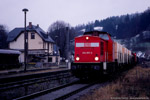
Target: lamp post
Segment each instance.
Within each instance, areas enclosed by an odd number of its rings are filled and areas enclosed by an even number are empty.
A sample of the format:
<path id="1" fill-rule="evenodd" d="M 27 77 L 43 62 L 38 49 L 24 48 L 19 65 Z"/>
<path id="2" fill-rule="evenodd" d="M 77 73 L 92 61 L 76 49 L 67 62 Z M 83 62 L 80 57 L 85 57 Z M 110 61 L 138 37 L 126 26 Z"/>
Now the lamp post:
<path id="1" fill-rule="evenodd" d="M 55 41 L 56 39 L 55 43 L 56 41 L 56 63 L 58 66 L 58 53 L 57 42 L 58 36 L 55 36 Z"/>
<path id="2" fill-rule="evenodd" d="M 66 35 L 66 60 L 67 68 L 71 67 L 69 65 L 70 61 L 69 56 L 69 27 L 66 27 L 66 32 L 67 30 Z"/>
<path id="3" fill-rule="evenodd" d="M 26 71 L 27 64 L 28 52 L 28 33 L 26 31 L 26 14 L 28 11 L 29 10 L 25 8 L 22 10 L 24 13 L 24 71 Z"/>

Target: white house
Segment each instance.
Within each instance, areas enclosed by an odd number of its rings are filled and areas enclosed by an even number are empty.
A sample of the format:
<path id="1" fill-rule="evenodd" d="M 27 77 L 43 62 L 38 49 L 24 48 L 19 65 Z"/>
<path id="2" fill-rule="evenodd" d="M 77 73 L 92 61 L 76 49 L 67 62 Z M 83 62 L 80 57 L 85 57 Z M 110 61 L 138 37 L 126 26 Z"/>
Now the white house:
<path id="1" fill-rule="evenodd" d="M 59 63 L 59 56 L 58 54 L 54 54 L 54 48 L 53 48 L 55 43 L 54 42 L 50 36 L 49 37 L 47 33 L 42 30 L 39 26 L 40 25 L 35 26 L 34 24 L 33 26 L 31 22 L 29 22 L 29 26 L 27 26 L 28 40 L 28 62 L 30 63 L 37 62 L 52 63 L 56 63 L 57 60 Z M 24 28 L 16 28 L 14 29 L 10 32 L 9 32 L 7 40 L 9 43 L 9 49 L 13 49 L 21 51 L 21 54 L 19 58 L 20 62 L 24 63 Z"/>

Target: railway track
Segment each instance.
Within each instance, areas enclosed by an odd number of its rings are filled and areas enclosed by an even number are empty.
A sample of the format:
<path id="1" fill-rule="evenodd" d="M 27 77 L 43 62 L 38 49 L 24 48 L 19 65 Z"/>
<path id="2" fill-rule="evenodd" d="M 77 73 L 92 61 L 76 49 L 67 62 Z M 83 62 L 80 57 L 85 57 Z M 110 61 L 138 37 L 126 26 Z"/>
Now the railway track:
<path id="1" fill-rule="evenodd" d="M 14 98 L 21 97 L 26 95 L 31 94 L 35 92 L 38 92 L 42 90 L 44 91 L 46 89 L 58 86 L 65 83 L 62 82 L 65 81 L 66 81 L 67 84 L 70 80 L 72 80 L 73 77 L 70 72 L 66 72 L 68 73 L 61 73 L 54 75 L 54 74 L 49 76 L 45 76 L 36 78 L 27 79 L 19 81 L 6 83 L 4 84 L 5 83 L 0 84 L 0 100 L 6 100 L 4 99 L 11 100 Z"/>
<path id="2" fill-rule="evenodd" d="M 94 82 L 83 86 L 78 89 L 72 91 L 63 95 L 59 97 L 55 98 L 55 100 L 63 100 L 69 98 L 69 97 L 74 95 L 92 86 L 96 84 L 98 82 Z"/>
<path id="3" fill-rule="evenodd" d="M 90 83 L 76 82 L 71 83 L 65 82 L 69 84 L 61 85 L 62 84 L 52 83 L 56 85 L 49 88 L 47 85 L 47 83 L 45 84 L 44 82 L 48 81 L 49 82 L 53 80 L 57 81 L 61 81 L 64 78 L 72 77 L 68 75 L 70 74 L 65 73 L 67 74 L 61 74 L 49 76 L 27 80 L 15 82 L 4 84 L 6 85 L 1 84 L 0 87 L 0 99 L 2 100 L 6 100 L 5 98 L 1 98 L 1 92 L 13 89 L 18 89 L 23 87 L 24 89 L 24 91 L 28 90 L 31 92 L 25 93 L 20 93 L 22 95 L 18 95 L 10 98 L 7 98 L 7 100 L 13 100 L 11 99 L 18 100 L 30 100 L 28 99 L 37 100 L 49 100 L 50 97 L 51 99 L 52 100 L 61 100 L 66 99 L 73 95 L 73 96 L 79 92 L 84 90 L 87 89 L 97 83 L 95 82 Z M 101 80 L 105 81 L 100 83 L 101 84 L 105 84 L 106 81 L 110 81 L 109 82 L 117 78 L 116 76 L 118 76 L 118 77 L 123 75 L 123 73 L 121 74 L 113 75 L 113 77 L 105 77 L 104 80 L 102 78 Z M 43 85 L 47 87 L 45 88 L 41 90 L 41 89 L 37 91 L 32 91 L 32 93 L 30 90 L 33 85 L 37 85 L 38 89 L 41 85 Z M 19 93 L 19 92 L 15 90 L 14 92 Z M 72 78 L 71 81 L 75 79 L 76 78 Z M 125 70 L 124 74 L 126 72 Z M 32 88 L 35 89 L 37 88 Z M 54 95 L 57 94 L 59 95 Z M 16 84 L 17 83 L 19 84 Z M 57 87 L 58 86 L 60 87 Z M 17 99 L 14 99 L 15 98 Z"/>
<path id="4" fill-rule="evenodd" d="M 70 86 L 79 82 L 80 81 L 76 81 L 71 83 L 70 83 L 56 87 L 51 89 L 47 89 L 42 91 L 36 92 L 29 95 L 23 96 L 12 100 L 29 100 L 37 97 L 51 92 L 56 91 L 60 89 L 64 88 L 68 86 Z"/>
<path id="5" fill-rule="evenodd" d="M 98 81 L 87 83 L 81 83 L 81 81 L 76 81 L 74 82 L 60 86 L 52 89 L 48 89 L 43 91 L 38 92 L 28 95 L 18 98 L 14 99 L 15 100 L 42 100 L 40 99 L 45 100 L 49 100 L 51 97 L 51 100 L 63 100 L 69 98 L 69 97 L 78 93 L 98 83 L 96 82 Z M 54 95 L 57 94 L 57 96 Z"/>
<path id="6" fill-rule="evenodd" d="M 66 73 L 62 75 L 60 74 L 56 75 L 48 76 L 37 78 L 30 79 L 19 81 L 13 82 L 2 84 L 0 84 L 0 91 L 4 91 L 10 89 L 21 87 L 26 86 L 32 85 L 36 83 L 40 83 L 48 81 L 53 80 L 64 78 L 71 77 L 72 75 L 68 73 Z"/>

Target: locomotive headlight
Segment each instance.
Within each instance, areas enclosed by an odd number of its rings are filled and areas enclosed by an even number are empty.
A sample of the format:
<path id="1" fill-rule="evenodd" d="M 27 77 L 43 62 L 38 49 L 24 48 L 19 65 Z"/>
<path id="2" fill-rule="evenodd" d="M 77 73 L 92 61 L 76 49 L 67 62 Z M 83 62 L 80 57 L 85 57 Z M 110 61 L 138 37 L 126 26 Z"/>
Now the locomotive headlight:
<path id="1" fill-rule="evenodd" d="M 76 60 L 79 61 L 81 59 L 78 57 L 76 57 Z"/>
<path id="2" fill-rule="evenodd" d="M 95 57 L 95 61 L 98 61 L 100 59 L 97 57 Z"/>
<path id="3" fill-rule="evenodd" d="M 86 40 L 90 39 L 88 38 L 90 37 L 86 37 Z"/>

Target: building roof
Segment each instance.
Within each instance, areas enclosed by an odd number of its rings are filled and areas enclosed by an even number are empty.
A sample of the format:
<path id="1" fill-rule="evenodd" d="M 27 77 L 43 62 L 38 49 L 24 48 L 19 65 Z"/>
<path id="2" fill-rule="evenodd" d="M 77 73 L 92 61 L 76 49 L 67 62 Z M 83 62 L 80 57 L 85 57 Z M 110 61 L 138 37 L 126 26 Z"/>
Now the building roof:
<path id="1" fill-rule="evenodd" d="M 9 42 L 14 41 L 19 34 L 20 36 L 20 33 L 22 33 L 24 29 L 25 28 L 16 28 L 14 29 L 10 32 L 9 32 L 7 40 Z"/>
<path id="2" fill-rule="evenodd" d="M 0 49 L 0 54 L 21 54 L 21 52 L 17 50 L 4 49 Z"/>
<path id="3" fill-rule="evenodd" d="M 49 42 L 54 43 L 53 39 L 49 36 L 47 35 L 45 31 L 44 31 L 37 25 L 38 26 L 32 25 L 29 25 L 29 27 L 28 25 L 26 29 L 28 33 L 29 32 L 33 31 L 39 34 L 39 35 L 45 42 Z M 13 29 L 13 30 L 9 32 L 7 40 L 9 42 L 14 41 L 20 34 L 24 32 L 24 28 L 17 28 Z"/>

